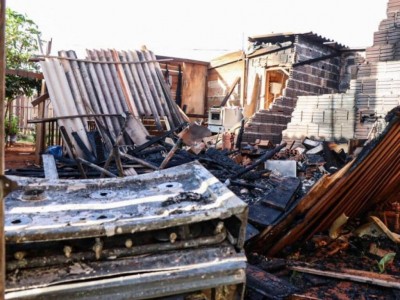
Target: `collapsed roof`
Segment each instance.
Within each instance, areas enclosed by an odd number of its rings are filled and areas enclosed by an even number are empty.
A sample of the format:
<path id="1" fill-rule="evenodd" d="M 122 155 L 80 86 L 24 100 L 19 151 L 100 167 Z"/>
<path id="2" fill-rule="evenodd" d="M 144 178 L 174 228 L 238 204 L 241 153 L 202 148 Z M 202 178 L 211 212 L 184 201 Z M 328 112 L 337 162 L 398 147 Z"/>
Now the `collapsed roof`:
<path id="1" fill-rule="evenodd" d="M 109 152 L 121 132 L 125 132 L 119 142 L 128 145 L 140 145 L 146 142 L 147 131 L 137 119 L 141 116 L 150 116 L 155 119 L 155 124 L 159 130 L 163 129 L 163 121 L 168 122 L 168 127 L 173 128 L 179 127 L 185 119 L 172 99 L 169 88 L 165 82 L 158 62 L 152 52 L 145 49 L 140 51 L 88 50 L 87 60 L 77 59 L 75 51 L 59 51 L 59 57 L 46 57 L 41 63 L 49 93 L 59 125 L 65 128 L 66 135 L 75 137 L 71 141 L 79 156 L 91 160 L 96 148 L 93 135 L 89 134 L 88 121 L 94 122 L 103 139 Z"/>

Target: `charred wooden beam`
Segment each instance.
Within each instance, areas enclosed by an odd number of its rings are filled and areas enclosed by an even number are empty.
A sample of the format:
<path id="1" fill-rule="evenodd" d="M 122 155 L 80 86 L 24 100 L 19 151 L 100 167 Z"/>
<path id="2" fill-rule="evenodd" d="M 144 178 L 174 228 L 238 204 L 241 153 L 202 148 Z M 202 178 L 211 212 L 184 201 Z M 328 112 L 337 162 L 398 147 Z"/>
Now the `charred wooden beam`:
<path id="1" fill-rule="evenodd" d="M 17 69 L 6 69 L 6 75 L 12 75 L 22 77 L 35 79 L 40 80 L 44 79 L 43 73 L 40 73 L 29 71 Z"/>
<path id="2" fill-rule="evenodd" d="M 44 93 L 46 94 L 41 95 L 35 99 L 31 102 L 32 106 L 34 106 L 34 107 L 38 105 L 49 98 L 49 94 L 48 93 Z"/>
<path id="3" fill-rule="evenodd" d="M 312 265 L 306 264 L 298 265 L 300 264 L 292 264 L 288 269 L 299 272 L 305 273 L 344 280 L 348 280 L 358 282 L 365 283 L 391 288 L 400 289 L 400 277 L 396 276 L 384 274 L 380 274 L 373 272 L 364 271 L 351 269 L 343 269 L 332 271 L 334 270 L 319 269 Z"/>
<path id="4" fill-rule="evenodd" d="M 267 272 L 272 272 L 279 271 L 285 269 L 286 269 L 287 265 L 286 260 L 281 258 L 268 258 L 261 255 L 259 255 L 255 253 L 251 253 L 247 255 L 248 261 L 251 265 L 255 266 Z"/>
<path id="5" fill-rule="evenodd" d="M 337 53 L 332 54 L 328 55 L 325 55 L 320 57 L 307 60 L 295 63 L 292 66 L 293 68 L 304 65 L 309 64 L 310 64 L 324 60 L 331 59 L 329 58 L 334 58 L 339 56 L 342 54 L 339 52 Z"/>
<path id="6" fill-rule="evenodd" d="M 162 162 L 159 168 L 161 170 L 165 168 L 170 160 L 171 160 L 175 153 L 181 145 L 182 143 L 182 138 L 179 138 L 177 142 L 176 142 L 174 146 L 169 152 L 165 158 Z"/>
<path id="7" fill-rule="evenodd" d="M 178 69 L 179 67 L 178 74 L 178 79 L 176 92 L 176 96 L 175 100 L 176 104 L 180 107 L 182 106 L 182 79 L 183 75 L 182 74 L 181 66 L 179 63 Z"/>
<path id="8" fill-rule="evenodd" d="M 87 165 L 89 167 L 99 171 L 103 173 L 101 174 L 105 174 L 109 176 L 110 177 L 117 177 L 116 175 L 110 172 L 105 169 L 98 166 L 94 164 L 79 157 L 76 157 L 76 159 L 79 163 Z"/>
<path id="9" fill-rule="evenodd" d="M 76 161 L 78 168 L 78 169 L 81 174 L 82 178 L 87 178 L 85 171 L 82 165 L 82 162 L 77 159 L 79 158 L 76 152 L 76 150 L 72 142 L 69 137 L 67 132 L 64 126 L 60 126 L 60 130 L 63 137 L 68 147 L 69 148 L 74 160 Z"/>
<path id="10" fill-rule="evenodd" d="M 243 119 L 242 118 L 241 125 L 238 135 L 236 144 L 236 148 L 240 150 L 242 149 L 242 142 L 244 131 L 245 120 Z"/>
<path id="11" fill-rule="evenodd" d="M 227 93 L 222 101 L 220 106 L 223 107 L 225 106 L 230 97 L 234 90 L 236 86 L 240 81 L 241 78 L 239 77 L 237 77 L 230 87 Z"/>
<path id="12" fill-rule="evenodd" d="M 207 159 L 215 162 L 219 165 L 223 166 L 226 170 L 232 174 L 236 174 L 244 170 L 245 168 L 239 165 L 230 158 L 228 157 L 226 152 L 218 150 L 214 148 L 209 148 L 206 152 L 204 158 L 201 159 Z M 231 179 L 237 179 L 232 177 Z"/>
<path id="13" fill-rule="evenodd" d="M 254 169 L 258 166 L 263 163 L 267 160 L 271 158 L 282 149 L 285 147 L 286 147 L 287 143 L 285 142 L 275 148 L 265 153 L 251 165 L 247 167 L 243 170 L 231 177 L 231 179 L 235 179 L 240 177 Z"/>
<path id="14" fill-rule="evenodd" d="M 77 115 L 61 116 L 49 118 L 39 119 L 32 120 L 28 120 L 27 123 L 33 124 L 38 123 L 43 123 L 60 120 L 67 119 L 81 118 L 100 117 L 118 117 L 122 118 L 123 117 L 119 114 L 84 114 L 82 115 Z"/>
<path id="15" fill-rule="evenodd" d="M 181 124 L 181 125 L 162 134 L 162 135 L 152 138 L 147 142 L 135 148 L 133 151 L 134 154 L 137 154 L 143 150 L 163 140 L 167 137 L 172 134 L 177 130 L 180 130 L 183 126 L 183 124 Z"/>
<path id="16" fill-rule="evenodd" d="M 272 274 L 268 273 L 261 269 L 252 265 L 248 265 L 246 271 L 247 286 L 246 287 L 254 292 L 267 298 L 268 299 L 281 299 L 285 298 L 298 291 L 296 287 L 282 279 Z"/>
<path id="17" fill-rule="evenodd" d="M 130 155 L 125 153 L 120 153 L 121 156 L 126 158 L 130 160 L 140 164 L 144 166 L 154 170 L 158 170 L 159 168 L 156 166 L 144 160 Z"/>

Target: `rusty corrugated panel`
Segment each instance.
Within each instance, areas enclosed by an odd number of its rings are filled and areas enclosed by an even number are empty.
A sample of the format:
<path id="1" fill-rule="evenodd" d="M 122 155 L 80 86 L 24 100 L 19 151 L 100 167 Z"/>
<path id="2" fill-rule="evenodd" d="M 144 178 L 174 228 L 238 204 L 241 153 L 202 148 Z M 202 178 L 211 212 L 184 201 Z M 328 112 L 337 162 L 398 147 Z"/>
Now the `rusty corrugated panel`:
<path id="1" fill-rule="evenodd" d="M 317 232 L 323 231 L 329 228 L 334 220 L 343 214 L 351 218 L 359 216 L 386 201 L 397 199 L 400 195 L 400 186 L 398 182 L 400 175 L 400 153 L 399 149 L 400 131 L 400 105 L 386 117 L 389 124 L 383 134 L 377 139 L 371 142 L 358 157 L 339 172 L 331 176 L 326 176 L 314 186 L 312 190 L 304 197 L 292 213 L 272 228 L 266 229 L 254 243 L 250 247 L 273 256 L 285 247 L 298 241 L 310 238 Z M 296 224 L 291 222 L 299 215 L 303 215 L 302 221 Z"/>

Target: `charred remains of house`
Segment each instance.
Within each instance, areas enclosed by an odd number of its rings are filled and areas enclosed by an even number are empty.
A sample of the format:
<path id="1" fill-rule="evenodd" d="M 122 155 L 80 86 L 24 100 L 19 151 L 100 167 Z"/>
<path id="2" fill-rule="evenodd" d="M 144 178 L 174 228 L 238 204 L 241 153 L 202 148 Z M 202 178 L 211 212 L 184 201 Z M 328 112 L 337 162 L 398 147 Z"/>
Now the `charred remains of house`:
<path id="1" fill-rule="evenodd" d="M 293 299 L 360 298 L 397 299 L 399 295 L 400 244 L 400 80 L 398 15 L 400 0 L 389 0 L 387 16 L 374 35 L 374 45 L 366 49 L 352 49 L 314 33 L 288 33 L 249 37 L 249 50 L 232 53 L 208 63 L 155 55 L 146 48 L 131 51 L 89 50 L 85 59 L 78 59 L 73 51 L 61 51 L 57 57 L 39 57 L 46 82 L 42 95 L 33 102 L 42 109 L 51 102 L 56 116 L 31 121 L 37 123 L 41 164 L 24 169 L 8 170 L 5 229 L 7 248 L 7 299 L 57 298 L 180 299 Z M 59 135 L 62 141 L 56 146 L 44 142 L 48 131 L 53 142 Z"/>

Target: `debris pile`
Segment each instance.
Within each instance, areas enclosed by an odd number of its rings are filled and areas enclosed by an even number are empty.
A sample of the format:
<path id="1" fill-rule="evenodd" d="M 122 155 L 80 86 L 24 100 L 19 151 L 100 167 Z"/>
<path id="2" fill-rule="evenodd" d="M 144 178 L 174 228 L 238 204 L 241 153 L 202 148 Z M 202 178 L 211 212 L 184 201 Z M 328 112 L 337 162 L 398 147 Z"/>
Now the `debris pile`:
<path id="1" fill-rule="evenodd" d="M 358 156 L 333 175 L 325 175 L 313 186 L 309 192 L 295 203 L 292 210 L 288 210 L 248 241 L 246 249 L 249 262 L 257 269 L 248 268 L 248 278 L 254 278 L 254 271 L 259 273 L 259 279 L 248 283 L 249 299 L 257 299 L 251 297 L 273 297 L 273 283 L 278 282 L 286 292 L 285 296 L 294 295 L 322 298 L 331 297 L 351 297 L 366 295 L 382 298 L 398 298 L 400 267 L 398 258 L 400 254 L 399 215 L 400 184 L 400 153 L 398 149 L 400 130 L 400 106 L 390 112 L 386 117 L 387 127 L 381 136 L 368 144 Z M 272 284 L 261 283 L 267 286 L 259 290 L 260 280 L 267 277 L 275 278 Z M 251 208 L 248 221 L 251 222 Z"/>
<path id="2" fill-rule="evenodd" d="M 7 175 L 24 175 L 30 178 L 8 176 L 17 187 L 8 195 L 6 222 L 7 263 L 10 298 L 25 296 L 23 289 L 36 287 L 47 296 L 77 296 L 81 291 L 78 281 L 83 278 L 93 283 L 102 277 L 110 295 L 122 287 L 124 295 L 131 293 L 144 298 L 163 297 L 200 289 L 214 289 L 210 296 L 198 295 L 196 299 L 218 298 L 217 288 L 230 286 L 239 298 L 243 296 L 246 281 L 246 299 L 283 298 L 289 296 L 315 298 L 362 298 L 366 291 L 375 298 L 399 297 L 400 189 L 400 108 L 398 100 L 398 62 L 388 62 L 398 58 L 396 13 L 400 0 L 389 0 L 388 15 L 375 35 L 375 45 L 367 50 L 367 63 L 357 66 L 359 57 L 341 45 L 336 45 L 313 33 L 253 37 L 254 44 L 267 42 L 265 49 L 256 49 L 248 55 L 251 68 L 260 68 L 267 77 L 268 87 L 262 87 L 259 72 L 255 72 L 253 85 L 237 76 L 219 107 L 211 108 L 209 125 L 189 120 L 175 103 L 154 54 L 146 49 L 138 51 L 91 50 L 84 61 L 76 58 L 74 51 L 61 51 L 58 57 L 44 57 L 41 63 L 62 136 L 64 152 L 58 147 L 43 155 L 43 167 L 7 171 Z M 251 94 L 249 122 L 242 118 L 242 107 L 233 110 L 239 124 L 224 123 L 218 118 L 230 113 L 223 107 L 235 89 L 240 88 Z M 86 284 L 84 292 L 96 298 L 102 291 Z M 269 69 L 268 63 L 282 60 L 286 63 Z M 339 57 L 346 60 L 347 71 L 342 72 Z M 57 274 L 43 281 L 37 274 Z M 222 128 L 223 132 L 213 135 L 209 129 Z M 249 117 L 246 104 L 242 102 L 245 117 Z M 337 94 L 344 86 L 349 87 L 347 93 Z M 322 91 L 336 94 L 314 96 Z M 69 283 L 74 289 L 65 288 Z"/>

